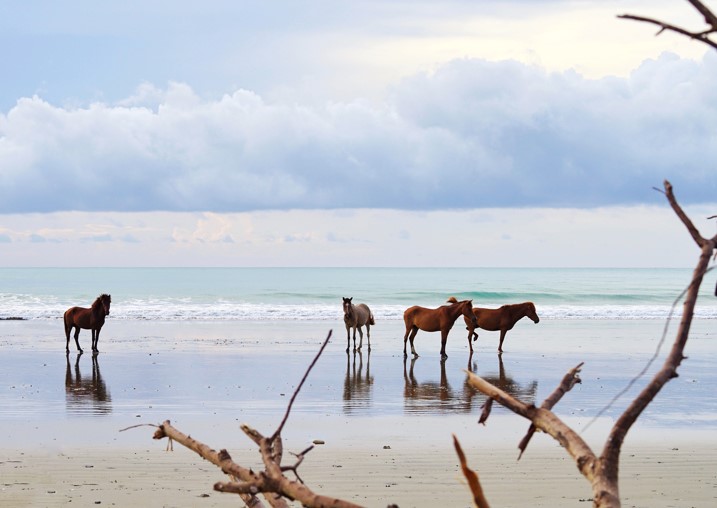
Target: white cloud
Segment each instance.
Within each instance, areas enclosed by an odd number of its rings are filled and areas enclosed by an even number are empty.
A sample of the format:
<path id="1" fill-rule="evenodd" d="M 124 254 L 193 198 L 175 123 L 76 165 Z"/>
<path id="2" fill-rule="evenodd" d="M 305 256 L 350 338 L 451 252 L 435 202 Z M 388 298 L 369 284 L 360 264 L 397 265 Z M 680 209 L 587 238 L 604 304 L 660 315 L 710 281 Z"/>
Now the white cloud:
<path id="1" fill-rule="evenodd" d="M 84 108 L 61 108 L 36 97 L 23 99 L 0 120 L 0 213 L 72 210 L 144 211 L 155 210 L 228 212 L 266 209 L 363 208 L 445 209 L 506 206 L 594 206 L 656 202 L 651 187 L 668 178 L 681 189 L 683 202 L 708 202 L 717 194 L 717 180 L 705 161 L 717 157 L 717 87 L 717 57 L 710 53 L 697 63 L 666 54 L 656 61 L 647 61 L 628 78 L 586 79 L 573 72 L 553 73 L 523 63 L 458 60 L 396 84 L 389 100 L 381 105 L 364 101 L 327 104 L 321 107 L 266 101 L 251 91 L 240 90 L 216 100 L 201 99 L 187 84 L 175 83 L 160 93 L 152 88 L 149 95 L 160 102 L 149 107 L 141 104 L 144 91 L 139 92 L 134 106 L 96 103 Z"/>
<path id="2" fill-rule="evenodd" d="M 435 266 L 664 267 L 688 267 L 694 264 L 699 252 L 682 225 L 665 202 L 657 206 L 613 207 L 590 209 L 525 208 L 521 209 L 480 209 L 420 212 L 382 209 L 366 210 L 303 210 L 215 214 L 172 212 L 127 213 L 85 212 L 6 215 L 0 239 L 0 254 L 6 266 Z M 685 209 L 705 236 L 713 234 L 716 221 L 705 219 L 717 210 L 716 203 L 709 206 L 692 206 Z M 47 225 L 62 223 L 68 232 L 53 233 Z"/>

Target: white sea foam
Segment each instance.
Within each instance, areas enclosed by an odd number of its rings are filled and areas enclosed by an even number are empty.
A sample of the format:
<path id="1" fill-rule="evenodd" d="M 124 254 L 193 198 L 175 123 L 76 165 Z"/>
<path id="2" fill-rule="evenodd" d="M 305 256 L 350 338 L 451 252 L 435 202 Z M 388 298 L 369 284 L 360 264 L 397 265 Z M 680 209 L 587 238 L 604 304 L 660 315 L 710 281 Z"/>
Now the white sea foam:
<path id="1" fill-rule="evenodd" d="M 326 321 L 342 320 L 343 314 L 340 306 L 335 304 L 299 304 L 215 303 L 199 303 L 188 301 L 137 300 L 114 304 L 111 310 L 111 318 L 123 320 L 166 320 L 170 321 L 199 320 L 213 321 L 230 320 L 246 321 L 289 320 L 307 321 L 311 320 Z M 537 307 L 541 319 L 556 320 L 614 320 L 667 319 L 672 311 L 672 318 L 681 316 L 681 307 L 673 308 L 666 305 L 602 305 L 596 306 L 574 305 L 546 305 Z M 48 303 L 27 300 L 3 303 L 0 317 L 20 317 L 26 319 L 61 319 L 65 310 L 70 306 L 66 304 Z M 371 305 L 376 320 L 402 320 L 406 305 Z M 717 319 L 717 307 L 698 307 L 693 316 L 698 319 Z"/>

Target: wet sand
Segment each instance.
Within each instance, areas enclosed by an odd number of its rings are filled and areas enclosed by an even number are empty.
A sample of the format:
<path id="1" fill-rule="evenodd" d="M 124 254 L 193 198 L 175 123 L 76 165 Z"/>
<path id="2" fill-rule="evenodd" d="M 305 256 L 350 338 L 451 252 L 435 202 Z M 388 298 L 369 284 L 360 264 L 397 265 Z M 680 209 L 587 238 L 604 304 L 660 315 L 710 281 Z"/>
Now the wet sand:
<path id="1" fill-rule="evenodd" d="M 158 423 L 168 418 L 181 430 L 215 448 L 227 448 L 238 463 L 259 468 L 260 456 L 238 427 L 245 422 L 267 434 L 275 430 L 296 385 L 330 327 L 337 333 L 299 396 L 284 433 L 286 450 L 301 451 L 316 438 L 326 442 L 312 451 L 299 469 L 304 480 L 315 490 L 369 506 L 471 506 L 452 446 L 451 433 L 457 435 L 493 506 L 590 506 L 591 490 L 567 454 L 546 436 L 537 435 L 523 459 L 516 461 L 516 447 L 528 424 L 498 407 L 485 427 L 476 425 L 483 398 L 466 389 L 464 369 L 469 368 L 527 400 L 540 403 L 566 371 L 584 359 L 583 382 L 561 402 L 556 412 L 578 430 L 649 360 L 663 327 L 661 322 L 548 322 L 519 324 L 508 337 L 504 356 L 495 355 L 496 335 L 484 331 L 471 358 L 462 328 L 455 328 L 449 340 L 448 361 L 439 362 L 436 334 L 419 334 L 415 345 L 422 357 L 404 362 L 401 324 L 393 321 L 373 329 L 372 353 L 345 354 L 345 335 L 338 323 L 144 323 L 109 321 L 102 333 L 100 355 L 65 353 L 60 322 L 0 322 L 0 351 L 4 359 L 0 382 L 0 506 L 129 506 L 238 506 L 234 496 L 212 492 L 212 484 L 225 478 L 215 467 L 177 445 L 172 453 L 165 452 L 166 442 L 152 441 L 150 426 L 119 432 L 130 425 Z M 717 349 L 713 323 L 697 324 L 680 377 L 669 385 L 630 432 L 622 455 L 621 480 L 623 506 L 712 506 L 717 499 L 717 409 L 714 394 Z M 619 402 L 582 435 L 598 451 L 611 422 L 628 401 Z M 80 344 L 87 345 L 90 338 L 83 332 Z"/>

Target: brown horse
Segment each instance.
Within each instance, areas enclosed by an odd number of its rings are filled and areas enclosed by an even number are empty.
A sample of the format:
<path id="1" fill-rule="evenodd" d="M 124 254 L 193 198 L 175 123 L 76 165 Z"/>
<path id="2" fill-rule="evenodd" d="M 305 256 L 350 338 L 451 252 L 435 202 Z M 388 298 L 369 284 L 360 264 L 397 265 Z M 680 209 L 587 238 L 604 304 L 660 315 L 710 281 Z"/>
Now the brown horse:
<path id="1" fill-rule="evenodd" d="M 344 318 L 347 334 L 347 345 L 346 352 L 349 353 L 350 339 L 350 331 L 353 327 L 353 333 L 354 351 L 361 351 L 362 345 L 363 333 L 361 327 L 365 325 L 368 343 L 368 351 L 371 352 L 370 339 L 370 326 L 375 324 L 374 318 L 369 308 L 365 303 L 354 305 L 351 298 L 343 297 L 343 304 Z M 355 342 L 357 329 L 360 337 L 359 347 L 357 349 Z"/>
<path id="2" fill-rule="evenodd" d="M 430 332 L 441 331 L 441 358 L 448 358 L 445 349 L 448 334 L 457 318 L 462 315 L 468 320 L 476 324 L 476 319 L 472 312 L 472 300 L 465 300 L 460 302 L 454 297 L 450 297 L 447 302 L 452 305 L 444 305 L 436 309 L 430 309 L 418 306 L 414 306 L 407 309 L 404 313 L 404 319 L 406 330 L 404 338 L 404 357 L 407 357 L 406 344 L 410 337 L 411 350 L 414 357 L 418 357 L 414 347 L 414 339 L 419 329 Z"/>
<path id="3" fill-rule="evenodd" d="M 69 352 L 69 348 L 70 334 L 73 328 L 76 328 L 74 336 L 78 352 L 82 353 L 83 351 L 80 347 L 78 338 L 81 329 L 90 329 L 92 332 L 92 350 L 96 352 L 100 331 L 105 321 L 105 317 L 110 313 L 111 296 L 108 294 L 102 294 L 92 303 L 91 308 L 73 307 L 67 310 L 64 314 L 64 324 L 67 342 L 66 343 L 66 351 Z"/>
<path id="4" fill-rule="evenodd" d="M 474 328 L 480 328 L 489 331 L 501 331 L 498 351 L 502 352 L 502 345 L 506 335 L 507 331 L 511 330 L 518 321 L 524 317 L 529 317 L 536 325 L 540 320 L 533 302 L 525 302 L 517 304 L 512 304 L 504 305 L 497 309 L 473 308 L 474 321 L 465 318 L 466 328 L 468 331 L 468 341 L 471 352 L 473 350 L 471 339 L 475 340 L 479 337 Z"/>

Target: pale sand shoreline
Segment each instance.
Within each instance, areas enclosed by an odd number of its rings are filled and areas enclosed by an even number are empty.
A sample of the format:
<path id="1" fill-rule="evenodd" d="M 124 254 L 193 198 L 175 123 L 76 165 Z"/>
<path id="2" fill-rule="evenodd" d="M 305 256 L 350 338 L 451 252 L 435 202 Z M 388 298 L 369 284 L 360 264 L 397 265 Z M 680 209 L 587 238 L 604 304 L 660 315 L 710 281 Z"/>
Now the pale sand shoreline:
<path id="1" fill-rule="evenodd" d="M 372 507 L 395 503 L 402 507 L 471 506 L 470 495 L 462 480 L 449 436 L 454 431 L 463 445 L 470 466 L 478 471 L 491 504 L 496 507 L 591 507 L 591 489 L 566 452 L 545 436 L 537 436 L 525 456 L 517 463 L 516 445 L 528 424 L 517 416 L 495 413 L 486 427 L 476 426 L 478 402 L 461 413 L 454 408 L 428 415 L 407 413 L 442 403 L 436 337 L 422 336 L 414 375 L 425 399 L 408 399 L 401 356 L 400 323 L 386 323 L 374 333 L 370 386 L 355 385 L 355 405 L 349 405 L 341 394 L 356 381 L 354 357 L 344 354 L 345 336 L 335 323 L 165 323 L 109 322 L 102 339 L 99 361 L 104 382 L 112 397 L 108 414 L 77 417 L 64 386 L 66 372 L 75 373 L 76 354 L 66 360 L 58 323 L 7 322 L 0 328 L 0 350 L 5 356 L 6 381 L 0 391 L 7 414 L 0 417 L 0 506 L 84 506 L 217 507 L 242 505 L 234 496 L 213 492 L 213 483 L 226 479 L 217 468 L 176 444 L 174 453 L 164 452 L 165 443 L 152 441 L 149 427 L 118 434 L 118 429 L 137 423 L 158 423 L 166 417 L 176 421 L 179 429 L 216 448 L 227 447 L 237 463 L 260 468 L 258 452 L 238 429 L 236 416 L 265 433 L 277 427 L 289 395 L 329 328 L 335 328 L 335 339 L 301 396 L 284 432 L 287 451 L 300 451 L 317 437 L 327 442 L 312 451 L 299 469 L 304 480 L 314 490 Z M 691 358 L 654 407 L 629 434 L 622 456 L 621 489 L 624 507 L 697 507 L 717 505 L 717 435 L 714 431 L 713 362 L 715 355 L 713 323 L 700 323 L 688 348 Z M 570 425 L 584 425 L 583 408 L 593 411 L 609 396 L 605 366 L 626 377 L 622 369 L 638 369 L 652 350 L 661 323 L 618 323 L 546 322 L 537 327 L 527 326 L 514 330 L 500 364 L 519 386 L 527 387 L 537 378 L 538 398 L 544 397 L 563 373 L 579 359 L 587 361 L 582 384 L 559 407 Z M 454 397 L 462 398 L 461 384 L 467 356 L 463 335 L 449 339 L 448 381 Z M 265 365 L 277 355 L 287 360 L 270 366 L 281 370 L 283 383 L 271 383 L 272 377 L 257 371 L 236 382 L 231 376 L 235 363 Z M 497 373 L 494 336 L 486 335 L 476 354 L 479 372 Z M 168 387 L 161 380 L 179 370 L 203 381 Z M 221 406 L 204 415 L 194 412 L 189 405 L 213 395 Z M 598 451 L 605 436 L 605 422 L 599 422 L 585 438 Z M 84 377 L 90 377 L 93 360 L 88 352 L 78 360 Z M 242 411 L 232 394 L 249 398 L 256 407 Z M 158 395 L 175 402 L 162 408 L 150 381 L 163 389 Z M 693 413 L 686 416 L 673 406 L 684 398 Z M 80 407 L 93 410 L 95 401 L 87 398 Z M 624 354 L 611 359 L 618 346 Z M 332 389 L 319 389 L 322 382 Z"/>
<path id="2" fill-rule="evenodd" d="M 233 495 L 213 492 L 213 483 L 227 479 L 217 468 L 185 449 L 176 446 L 174 452 L 165 452 L 163 446 L 141 449 L 75 449 L 58 452 L 0 450 L 0 506 L 98 506 L 203 507 L 241 506 L 241 502 Z M 300 469 L 303 480 L 316 491 L 372 507 L 379 507 L 394 503 L 402 507 L 471 507 L 470 494 L 461 477 L 453 449 L 427 447 L 379 449 L 359 445 L 346 449 L 318 448 L 309 455 Z M 717 446 L 694 443 L 675 447 L 652 445 L 625 449 L 621 467 L 621 491 L 623 506 L 652 508 L 714 506 L 717 501 Z M 564 450 L 557 448 L 531 450 L 517 463 L 514 449 L 467 450 L 469 465 L 477 470 L 492 507 L 558 507 L 591 506 L 591 489 Z M 257 455 L 245 458 L 252 462 L 258 460 Z M 234 454 L 234 459 L 240 463 L 242 456 Z"/>

